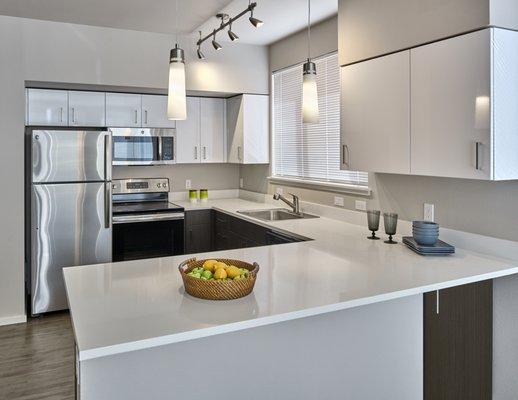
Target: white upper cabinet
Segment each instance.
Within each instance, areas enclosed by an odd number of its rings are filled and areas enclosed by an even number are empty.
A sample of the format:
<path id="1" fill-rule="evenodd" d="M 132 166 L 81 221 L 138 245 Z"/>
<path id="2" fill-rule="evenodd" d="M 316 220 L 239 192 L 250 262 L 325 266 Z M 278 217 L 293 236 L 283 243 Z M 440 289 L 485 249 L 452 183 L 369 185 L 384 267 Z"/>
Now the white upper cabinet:
<path id="1" fill-rule="evenodd" d="M 176 151 L 177 157 L 176 163 L 201 163 L 200 154 L 200 98 L 194 97 L 187 97 L 187 119 L 177 121 L 176 126 L 176 139 L 177 147 Z"/>
<path id="2" fill-rule="evenodd" d="M 105 93 L 101 92 L 68 91 L 68 104 L 69 126 L 87 126 L 102 127 L 106 125 L 105 110 Z"/>
<path id="3" fill-rule="evenodd" d="M 226 162 L 226 147 L 225 116 L 225 100 L 220 98 L 201 98 L 200 103 L 200 128 L 201 162 L 206 163 L 221 163 Z"/>
<path id="4" fill-rule="evenodd" d="M 410 173 L 410 109 L 409 50 L 341 68 L 341 168 L 360 171 L 372 171 L 392 173 Z"/>
<path id="5" fill-rule="evenodd" d="M 26 121 L 27 125 L 39 125 L 62 126 L 68 126 L 68 92 L 63 90 L 29 89 L 27 91 L 26 108 L 27 106 Z"/>
<path id="6" fill-rule="evenodd" d="M 159 95 L 142 95 L 142 126 L 152 128 L 174 128 L 176 125 L 175 121 L 167 119 L 167 96 Z"/>
<path id="7" fill-rule="evenodd" d="M 110 127 L 141 127 L 141 123 L 142 96 L 138 94 L 114 93 L 106 93 L 106 125 Z"/>
<path id="8" fill-rule="evenodd" d="M 269 97 L 265 95 L 258 95 L 244 94 L 227 99 L 227 134 L 228 162 L 232 163 L 247 164 L 265 164 L 269 163 Z"/>
<path id="9" fill-rule="evenodd" d="M 411 170 L 412 174 L 475 179 L 491 179 L 490 151 L 491 147 L 491 31 L 488 29 L 423 46 L 411 50 L 411 96 L 412 100 L 411 115 L 412 136 L 411 147 Z"/>

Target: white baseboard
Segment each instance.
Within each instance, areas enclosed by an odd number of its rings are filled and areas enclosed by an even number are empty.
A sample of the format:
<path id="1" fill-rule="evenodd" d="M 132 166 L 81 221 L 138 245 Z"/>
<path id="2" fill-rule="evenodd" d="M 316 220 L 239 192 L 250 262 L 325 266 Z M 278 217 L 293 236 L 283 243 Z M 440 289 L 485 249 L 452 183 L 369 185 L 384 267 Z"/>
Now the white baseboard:
<path id="1" fill-rule="evenodd" d="M 0 317 L 0 326 L 27 322 L 27 316 L 25 315 L 17 315 L 19 316 Z"/>

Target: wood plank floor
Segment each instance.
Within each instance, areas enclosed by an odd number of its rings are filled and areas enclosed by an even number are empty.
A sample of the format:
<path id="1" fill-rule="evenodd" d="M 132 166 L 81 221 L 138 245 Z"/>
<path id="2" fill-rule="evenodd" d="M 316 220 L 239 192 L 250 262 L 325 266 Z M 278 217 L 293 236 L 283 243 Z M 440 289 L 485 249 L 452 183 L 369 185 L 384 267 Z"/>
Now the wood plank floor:
<path id="1" fill-rule="evenodd" d="M 19 324 L 0 327 L 0 400 L 74 400 L 74 342 L 72 329 L 68 312 L 60 312 L 29 320 L 28 324 Z"/>

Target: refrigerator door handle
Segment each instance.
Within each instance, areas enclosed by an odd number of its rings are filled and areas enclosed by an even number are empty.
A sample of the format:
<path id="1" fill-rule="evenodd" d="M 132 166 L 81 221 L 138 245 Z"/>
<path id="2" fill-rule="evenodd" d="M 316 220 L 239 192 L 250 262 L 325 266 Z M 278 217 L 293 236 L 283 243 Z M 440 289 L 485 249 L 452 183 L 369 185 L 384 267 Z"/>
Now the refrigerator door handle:
<path id="1" fill-rule="evenodd" d="M 108 229 L 111 227 L 112 215 L 112 183 L 110 182 L 106 182 L 105 185 L 105 193 L 104 206 L 105 228 Z"/>
<path id="2" fill-rule="evenodd" d="M 105 136 L 104 139 L 104 157 L 105 161 L 104 170 L 104 176 L 106 181 L 111 181 L 112 177 L 112 140 L 111 133 L 108 132 Z"/>

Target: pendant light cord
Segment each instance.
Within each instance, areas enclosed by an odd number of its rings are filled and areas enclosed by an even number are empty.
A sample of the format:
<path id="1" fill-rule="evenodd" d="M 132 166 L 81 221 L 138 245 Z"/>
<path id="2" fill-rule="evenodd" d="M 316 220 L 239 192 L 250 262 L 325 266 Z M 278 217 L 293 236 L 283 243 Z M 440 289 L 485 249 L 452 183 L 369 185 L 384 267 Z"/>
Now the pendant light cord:
<path id="1" fill-rule="evenodd" d="M 308 60 L 311 59 L 311 16 L 311 0 L 308 0 Z"/>
<path id="2" fill-rule="evenodd" d="M 175 36 L 176 44 L 178 44 L 178 0 L 176 0 L 175 3 Z"/>

